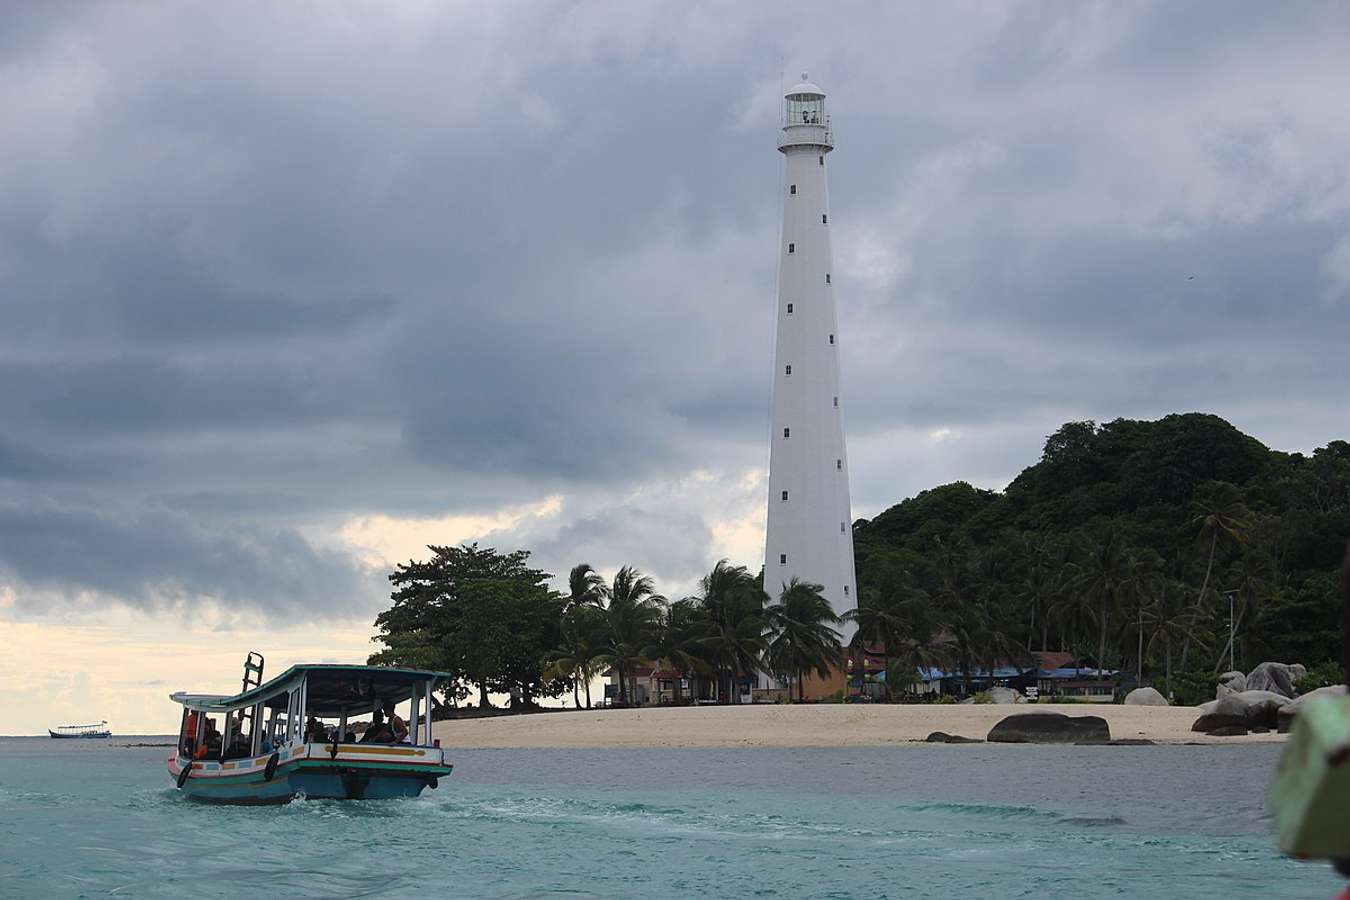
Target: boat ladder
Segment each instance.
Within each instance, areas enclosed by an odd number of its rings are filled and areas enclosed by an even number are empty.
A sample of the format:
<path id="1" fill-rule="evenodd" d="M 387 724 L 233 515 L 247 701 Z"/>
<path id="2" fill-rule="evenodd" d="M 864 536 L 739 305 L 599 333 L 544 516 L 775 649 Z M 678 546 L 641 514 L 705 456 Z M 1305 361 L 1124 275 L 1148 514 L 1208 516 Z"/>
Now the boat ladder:
<path id="1" fill-rule="evenodd" d="M 245 659 L 242 692 L 246 692 L 262 684 L 264 667 L 264 657 L 256 651 L 250 651 Z M 257 706 L 255 705 L 240 711 L 239 725 L 242 732 L 252 736 L 255 732 Z M 247 729 L 243 728 L 247 721 Z"/>

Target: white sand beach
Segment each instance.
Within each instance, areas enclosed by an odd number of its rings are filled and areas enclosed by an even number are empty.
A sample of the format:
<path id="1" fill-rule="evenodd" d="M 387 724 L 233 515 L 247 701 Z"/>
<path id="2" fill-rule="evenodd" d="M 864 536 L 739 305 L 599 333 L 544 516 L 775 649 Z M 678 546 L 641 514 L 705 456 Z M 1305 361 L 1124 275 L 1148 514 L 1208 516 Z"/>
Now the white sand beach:
<path id="1" fill-rule="evenodd" d="M 1056 712 L 1072 715 L 1098 715 L 1108 722 L 1113 739 L 1147 739 L 1159 743 L 1208 743 L 1283 742 L 1287 736 L 1274 733 L 1233 737 L 1212 737 L 1189 730 L 1199 713 L 1195 707 L 1155 707 L 1087 704 L 983 705 L 763 705 L 561 711 L 437 722 L 433 734 L 448 748 L 568 748 L 866 746 L 922 741 L 934 730 L 981 740 L 1002 717 L 1022 712 Z"/>

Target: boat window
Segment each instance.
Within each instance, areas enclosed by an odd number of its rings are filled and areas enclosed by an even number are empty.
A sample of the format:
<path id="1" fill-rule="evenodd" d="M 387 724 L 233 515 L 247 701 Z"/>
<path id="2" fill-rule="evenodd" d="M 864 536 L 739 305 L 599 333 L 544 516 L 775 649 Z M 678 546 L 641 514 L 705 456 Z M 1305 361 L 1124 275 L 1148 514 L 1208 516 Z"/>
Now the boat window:
<path id="1" fill-rule="evenodd" d="M 194 759 L 219 758 L 222 746 L 222 737 L 220 729 L 220 719 L 216 716 L 196 712 L 195 728 L 195 734 L 185 734 L 184 751 Z M 189 721 L 195 713 L 189 713 L 185 720 L 185 729 L 189 728 Z"/>

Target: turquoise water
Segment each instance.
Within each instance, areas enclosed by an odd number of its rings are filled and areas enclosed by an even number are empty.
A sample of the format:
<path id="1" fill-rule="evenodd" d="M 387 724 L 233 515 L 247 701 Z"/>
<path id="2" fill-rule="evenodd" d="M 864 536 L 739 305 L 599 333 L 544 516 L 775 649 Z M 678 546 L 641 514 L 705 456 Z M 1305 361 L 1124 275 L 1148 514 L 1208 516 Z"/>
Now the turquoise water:
<path id="1" fill-rule="evenodd" d="M 970 897 L 1331 898 L 1341 884 L 1325 865 L 1293 862 L 1276 855 L 1262 798 L 1279 747 L 1069 747 L 911 746 L 838 750 L 459 751 L 457 774 L 416 800 L 373 802 L 300 801 L 279 808 L 209 807 L 185 801 L 172 786 L 162 764 L 169 748 L 126 748 L 119 737 L 109 743 L 0 738 L 0 897 L 495 897 Z"/>

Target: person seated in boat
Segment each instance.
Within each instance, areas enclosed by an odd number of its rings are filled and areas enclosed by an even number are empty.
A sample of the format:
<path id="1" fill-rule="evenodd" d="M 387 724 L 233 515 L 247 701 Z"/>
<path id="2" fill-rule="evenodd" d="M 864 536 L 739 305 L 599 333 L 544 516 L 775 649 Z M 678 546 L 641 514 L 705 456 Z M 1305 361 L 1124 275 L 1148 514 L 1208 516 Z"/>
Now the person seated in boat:
<path id="1" fill-rule="evenodd" d="M 385 742 L 393 744 L 402 742 L 407 739 L 409 732 L 408 724 L 398 716 L 395 710 L 395 704 L 391 701 L 384 703 L 384 713 L 387 724 L 387 735 Z"/>
<path id="2" fill-rule="evenodd" d="M 389 743 L 389 729 L 385 723 L 382 709 L 376 709 L 372 715 L 372 720 L 361 738 L 360 743 Z"/>
<path id="3" fill-rule="evenodd" d="M 305 731 L 306 735 L 305 740 L 308 742 L 319 742 L 327 740 L 327 729 L 316 717 L 310 716 L 306 725 Z"/>
<path id="4" fill-rule="evenodd" d="M 208 717 L 205 721 L 205 733 L 198 745 L 193 755 L 194 759 L 202 759 L 210 755 L 217 755 L 221 746 L 221 736 L 216 728 L 214 720 Z"/>
<path id="5" fill-rule="evenodd" d="M 242 731 L 242 723 L 236 721 L 230 725 L 230 738 L 226 745 L 225 759 L 233 759 L 251 756 L 251 740 Z"/>
<path id="6" fill-rule="evenodd" d="M 183 755 L 192 757 L 196 751 L 199 714 L 196 710 L 190 710 L 187 714 L 179 750 Z"/>

